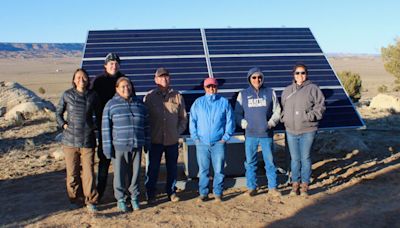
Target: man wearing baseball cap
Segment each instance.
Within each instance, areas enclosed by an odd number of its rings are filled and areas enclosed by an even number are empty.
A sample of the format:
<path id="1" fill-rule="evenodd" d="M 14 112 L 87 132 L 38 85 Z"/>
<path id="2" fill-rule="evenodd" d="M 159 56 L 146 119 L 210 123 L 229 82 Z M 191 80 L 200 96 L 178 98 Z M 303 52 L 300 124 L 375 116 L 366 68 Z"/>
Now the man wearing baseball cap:
<path id="1" fill-rule="evenodd" d="M 102 113 L 106 103 L 114 96 L 115 92 L 115 85 L 118 78 L 125 76 L 119 71 L 120 67 L 120 59 L 118 55 L 114 53 L 110 53 L 105 56 L 104 71 L 101 75 L 99 75 L 94 79 L 92 89 L 98 94 L 100 106 L 96 112 L 96 119 L 98 130 L 101 132 Z M 99 194 L 99 201 L 104 193 L 107 183 L 107 179 L 109 166 L 111 160 L 106 158 L 103 153 L 102 142 L 102 138 L 100 133 L 98 136 L 98 141 L 97 154 L 99 158 L 98 173 L 98 179 L 97 190 Z"/>
<path id="2" fill-rule="evenodd" d="M 176 202 L 180 200 L 176 193 L 177 170 L 178 150 L 178 141 L 180 136 L 185 130 L 187 126 L 187 114 L 185 108 L 185 103 L 182 95 L 177 91 L 173 90 L 170 86 L 170 72 L 165 68 L 158 68 L 155 73 L 154 80 L 157 87 L 149 92 L 144 98 L 144 102 L 148 109 L 151 129 L 151 147 L 148 156 L 148 164 L 145 183 L 147 192 L 147 200 L 150 205 L 155 199 L 157 182 L 162 154 L 164 153 L 166 162 L 167 174 L 167 180 L 165 190 L 169 198 L 172 202 Z"/>
<path id="3" fill-rule="evenodd" d="M 191 107 L 190 112 L 190 117 L 189 126 L 191 138 L 195 142 L 197 161 L 199 168 L 199 194 L 198 203 L 207 200 L 209 191 L 209 178 L 208 176 L 211 162 L 214 171 L 213 186 L 213 190 L 215 202 L 221 202 L 223 190 L 224 171 L 226 143 L 230 138 L 234 132 L 235 128 L 235 124 L 233 111 L 227 99 L 217 94 L 218 86 L 218 81 L 214 78 L 206 78 L 203 84 L 206 95 L 197 98 Z"/>

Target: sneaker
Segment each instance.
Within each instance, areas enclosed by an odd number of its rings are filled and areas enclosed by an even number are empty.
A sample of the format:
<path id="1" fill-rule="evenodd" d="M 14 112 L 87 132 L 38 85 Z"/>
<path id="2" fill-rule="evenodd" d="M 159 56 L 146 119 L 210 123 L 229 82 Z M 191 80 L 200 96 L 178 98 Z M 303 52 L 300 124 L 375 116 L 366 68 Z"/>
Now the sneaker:
<path id="1" fill-rule="evenodd" d="M 147 205 L 151 205 L 155 204 L 156 200 L 156 198 L 154 197 L 148 197 L 146 201 L 147 203 Z"/>
<path id="2" fill-rule="evenodd" d="M 304 191 L 301 191 L 300 194 L 300 196 L 307 197 L 305 196 L 309 196 L 308 192 Z"/>
<path id="3" fill-rule="evenodd" d="M 91 204 L 87 204 L 86 207 L 88 211 L 88 212 L 93 213 L 99 212 L 98 211 L 98 210 L 96 206 L 97 205 Z"/>
<path id="4" fill-rule="evenodd" d="M 257 190 L 253 189 L 249 189 L 243 194 L 248 197 L 252 197 L 256 195 L 257 194 Z"/>
<path id="5" fill-rule="evenodd" d="M 140 205 L 138 200 L 136 199 L 132 200 L 131 199 L 131 203 L 133 211 L 137 211 L 140 210 Z"/>
<path id="6" fill-rule="evenodd" d="M 278 197 L 282 196 L 281 192 L 279 192 L 276 188 L 272 188 L 274 189 L 270 189 L 268 192 L 268 195 L 270 195 L 274 197 Z"/>
<path id="7" fill-rule="evenodd" d="M 292 185 L 292 189 L 290 193 L 289 192 L 289 196 L 297 196 L 299 191 L 299 183 L 297 182 L 293 182 Z"/>
<path id="8" fill-rule="evenodd" d="M 170 195 L 169 198 L 171 202 L 176 202 L 180 201 L 180 198 L 174 193 Z"/>
<path id="9" fill-rule="evenodd" d="M 200 203 L 201 203 L 206 201 L 208 197 L 204 195 L 201 195 L 197 198 L 197 202 Z"/>
<path id="10" fill-rule="evenodd" d="M 117 205 L 118 209 L 122 212 L 127 212 L 128 210 L 127 206 L 124 200 L 122 199 L 120 200 L 118 200 Z"/>
<path id="11" fill-rule="evenodd" d="M 310 195 L 308 193 L 308 189 L 309 187 L 307 183 L 301 183 L 300 188 L 300 196 L 306 196 Z"/>
<path id="12" fill-rule="evenodd" d="M 217 203 L 222 203 L 222 197 L 220 196 L 215 196 L 214 202 Z"/>

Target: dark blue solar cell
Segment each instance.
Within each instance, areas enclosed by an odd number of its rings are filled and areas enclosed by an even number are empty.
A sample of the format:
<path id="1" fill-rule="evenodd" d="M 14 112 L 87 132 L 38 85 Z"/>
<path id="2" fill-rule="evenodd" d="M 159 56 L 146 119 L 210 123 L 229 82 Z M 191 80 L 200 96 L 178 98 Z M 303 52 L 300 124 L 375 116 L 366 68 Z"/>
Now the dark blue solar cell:
<path id="1" fill-rule="evenodd" d="M 89 71 L 90 77 L 103 73 L 104 57 L 110 52 L 115 52 L 121 56 L 121 71 L 133 81 L 137 92 L 141 97 L 148 91 L 155 88 L 154 79 L 154 72 L 159 67 L 166 67 L 171 72 L 171 83 L 174 89 L 182 91 L 188 112 L 195 99 L 204 94 L 202 82 L 211 72 L 219 82 L 219 93 L 228 99 L 234 107 L 238 91 L 249 86 L 247 79 L 247 71 L 254 66 L 260 67 L 265 75 L 264 85 L 274 88 L 279 99 L 284 88 L 293 82 L 292 67 L 299 62 L 306 64 L 309 68 L 309 79 L 320 86 L 326 98 L 327 110 L 320 126 L 322 128 L 361 127 L 363 123 L 345 92 L 310 30 L 306 28 L 226 28 L 224 29 L 205 29 L 203 34 L 200 29 L 166 29 L 144 30 L 111 30 L 89 31 L 82 66 Z M 279 125 L 277 130 L 283 130 L 283 126 Z M 206 40 L 207 47 L 203 46 Z"/>

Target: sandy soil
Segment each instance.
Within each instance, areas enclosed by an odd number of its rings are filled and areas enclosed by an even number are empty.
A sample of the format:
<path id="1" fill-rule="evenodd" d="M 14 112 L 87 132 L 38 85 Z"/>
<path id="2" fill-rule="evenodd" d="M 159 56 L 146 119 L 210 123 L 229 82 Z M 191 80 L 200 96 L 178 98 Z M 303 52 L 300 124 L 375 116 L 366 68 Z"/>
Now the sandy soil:
<path id="1" fill-rule="evenodd" d="M 283 197 L 277 198 L 269 196 L 264 186 L 260 188 L 256 196 L 249 198 L 243 195 L 245 189 L 231 188 L 226 190 L 224 201 L 218 205 L 211 200 L 201 204 L 196 203 L 197 192 L 188 190 L 177 192 L 183 199 L 178 203 L 170 203 L 163 194 L 159 194 L 159 203 L 155 206 L 148 207 L 141 198 L 142 210 L 137 212 L 121 214 L 116 209 L 112 191 L 112 171 L 105 197 L 99 206 L 100 212 L 95 215 L 88 214 L 85 209 L 71 209 L 66 196 L 65 185 L 65 165 L 63 160 L 58 160 L 52 156 L 54 151 L 60 151 L 60 146 L 54 139 L 58 133 L 53 114 L 43 114 L 32 116 L 20 127 L 0 119 L 0 226 L 11 227 L 21 226 L 34 227 L 170 227 L 400 227 L 400 158 L 400 140 L 398 136 L 400 132 L 400 115 L 372 110 L 365 106 L 358 108 L 368 127 L 367 131 L 351 130 L 335 132 L 325 132 L 318 135 L 318 141 L 331 141 L 340 140 L 344 137 L 363 144 L 362 150 L 357 144 L 350 144 L 344 149 L 334 150 L 319 150 L 317 145 L 313 155 L 313 180 L 309 197 L 288 197 L 289 188 L 281 174 L 279 189 L 283 192 Z M 54 100 L 70 85 L 71 72 L 79 65 L 79 58 L 71 59 L 33 59 L 13 61 L 0 59 L 0 80 L 8 80 L 12 78 L 36 92 L 40 84 L 48 91 L 45 95 Z M 354 64 L 347 65 L 359 69 L 365 69 L 361 66 L 355 67 L 360 61 L 367 65 L 374 64 L 379 65 L 379 61 L 355 60 Z M 373 86 L 374 74 L 362 76 L 366 84 Z M 333 65 L 345 68 L 345 63 L 353 60 L 334 60 Z M 392 76 L 377 72 L 385 83 L 393 80 Z M 28 78 L 42 77 L 39 81 L 28 80 Z M 277 153 L 283 153 L 279 146 Z M 54 71 L 62 68 L 61 72 Z"/>

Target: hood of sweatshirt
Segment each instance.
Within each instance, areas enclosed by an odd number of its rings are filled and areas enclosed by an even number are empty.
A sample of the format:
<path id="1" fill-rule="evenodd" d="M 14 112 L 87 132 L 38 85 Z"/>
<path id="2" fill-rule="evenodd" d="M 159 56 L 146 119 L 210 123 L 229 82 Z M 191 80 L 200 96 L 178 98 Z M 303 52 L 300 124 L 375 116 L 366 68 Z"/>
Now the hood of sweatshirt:
<path id="1" fill-rule="evenodd" d="M 261 87 L 263 87 L 264 79 L 264 75 L 261 70 L 261 69 L 257 67 L 254 67 L 250 69 L 247 74 L 247 78 L 249 85 L 253 88 L 254 88 L 251 83 L 250 81 L 251 79 L 250 80 L 251 76 L 255 73 L 259 73 L 260 74 L 262 78 L 261 83 Z"/>

